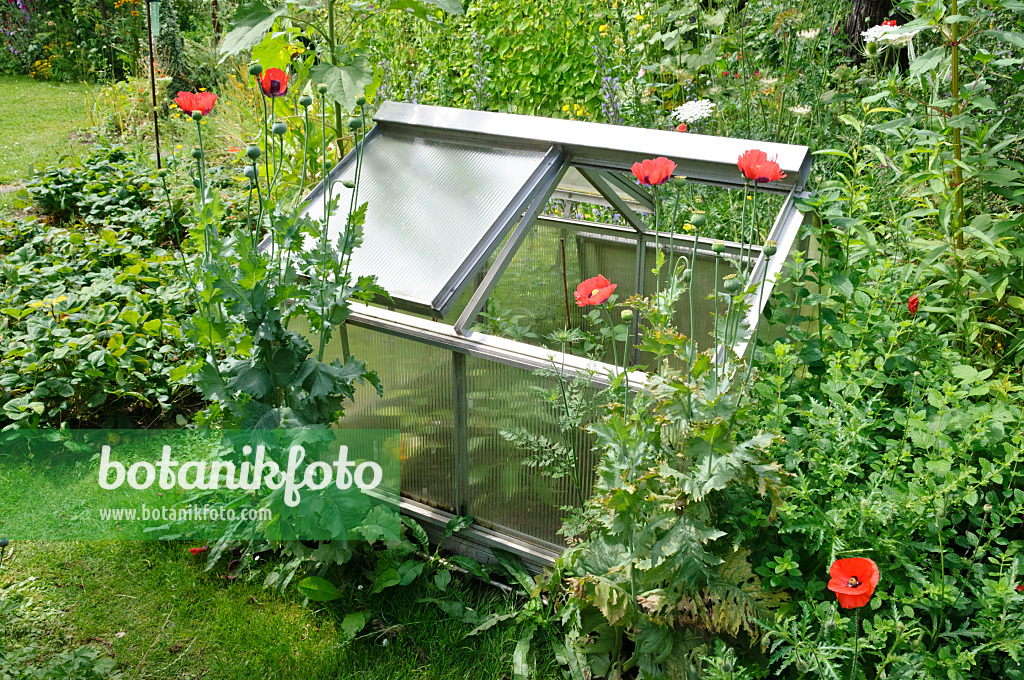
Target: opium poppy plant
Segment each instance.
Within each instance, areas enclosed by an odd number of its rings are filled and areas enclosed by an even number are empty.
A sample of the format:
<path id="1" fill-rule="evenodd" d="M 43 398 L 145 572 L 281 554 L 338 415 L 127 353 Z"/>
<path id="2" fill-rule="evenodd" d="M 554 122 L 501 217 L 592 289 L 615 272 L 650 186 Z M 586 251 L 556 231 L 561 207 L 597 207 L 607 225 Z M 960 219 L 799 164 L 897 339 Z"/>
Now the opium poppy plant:
<path id="1" fill-rule="evenodd" d="M 618 284 L 613 284 L 603 276 L 599 275 L 584 281 L 579 285 L 574 293 L 575 300 L 578 306 L 582 307 L 601 304 L 609 299 Z"/>
<path id="2" fill-rule="evenodd" d="M 198 112 L 205 116 L 209 114 L 217 100 L 218 96 L 211 92 L 201 92 L 197 93 L 189 92 L 179 92 L 175 100 L 178 106 L 186 113 L 190 114 Z"/>
<path id="3" fill-rule="evenodd" d="M 785 178 L 786 174 L 782 172 L 778 163 L 773 159 L 769 159 L 764 151 L 753 149 L 744 152 L 739 156 L 737 164 L 740 171 L 747 179 L 756 183 L 765 183 Z"/>
<path id="4" fill-rule="evenodd" d="M 880 579 L 878 567 L 870 558 L 847 558 L 834 561 L 829 570 L 830 578 L 828 589 L 836 594 L 840 606 L 844 608 L 858 608 L 867 605 Z"/>
<path id="5" fill-rule="evenodd" d="M 284 96 L 287 94 L 289 75 L 282 70 L 277 68 L 269 68 L 260 75 L 260 85 L 264 95 L 273 98 Z"/>
<path id="6" fill-rule="evenodd" d="M 640 162 L 636 163 L 632 166 L 632 173 L 640 183 L 646 186 L 655 186 L 660 185 L 668 181 L 676 167 L 675 163 L 669 159 L 664 157 L 659 157 L 654 159 L 646 159 Z"/>

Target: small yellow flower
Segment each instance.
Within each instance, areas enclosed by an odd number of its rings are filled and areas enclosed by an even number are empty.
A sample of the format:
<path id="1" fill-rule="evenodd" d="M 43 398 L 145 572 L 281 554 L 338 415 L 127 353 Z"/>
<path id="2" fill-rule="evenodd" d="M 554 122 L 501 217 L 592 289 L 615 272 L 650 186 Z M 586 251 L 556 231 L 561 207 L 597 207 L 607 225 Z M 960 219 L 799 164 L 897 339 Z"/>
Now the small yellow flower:
<path id="1" fill-rule="evenodd" d="M 690 223 L 685 223 L 683 226 L 684 231 L 691 232 L 694 230 L 694 225 Z"/>
<path id="2" fill-rule="evenodd" d="M 638 13 L 635 15 L 635 19 L 638 21 L 642 21 L 643 19 L 643 15 L 642 13 Z"/>
<path id="3" fill-rule="evenodd" d="M 179 143 L 176 147 L 177 150 L 180 150 L 184 147 L 180 144 Z"/>

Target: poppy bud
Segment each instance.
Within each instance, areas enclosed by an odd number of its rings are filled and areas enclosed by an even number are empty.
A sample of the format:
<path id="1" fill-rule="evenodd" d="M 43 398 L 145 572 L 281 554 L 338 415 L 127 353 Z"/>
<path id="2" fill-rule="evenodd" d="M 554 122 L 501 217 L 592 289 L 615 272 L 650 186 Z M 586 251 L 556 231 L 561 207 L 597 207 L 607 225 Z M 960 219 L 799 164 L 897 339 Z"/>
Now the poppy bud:
<path id="1" fill-rule="evenodd" d="M 699 212 L 693 212 L 690 217 L 690 223 L 694 225 L 695 227 L 700 228 L 706 225 L 707 221 L 706 214 Z"/>
<path id="2" fill-rule="evenodd" d="M 993 506 L 990 504 L 986 504 L 983 506 L 983 510 L 986 514 L 991 512 L 993 510 Z"/>
<path id="3" fill-rule="evenodd" d="M 687 283 L 691 282 L 692 276 L 692 270 L 688 268 L 682 272 L 682 280 Z"/>
<path id="4" fill-rule="evenodd" d="M 877 43 L 873 42 L 868 42 L 870 43 L 865 43 L 865 50 L 868 56 L 872 58 L 877 57 L 879 49 Z"/>
<path id="5" fill-rule="evenodd" d="M 365 106 L 367 102 L 365 98 L 366 97 L 360 96 L 356 99 L 356 105 L 360 107 L 361 107 Z"/>
<path id="6" fill-rule="evenodd" d="M 351 189 L 355 187 L 355 182 L 351 180 L 342 180 L 342 185 L 346 187 Z"/>
<path id="7" fill-rule="evenodd" d="M 204 154 L 201 148 L 197 147 L 192 150 L 191 155 L 194 159 L 199 160 L 203 158 Z"/>
<path id="8" fill-rule="evenodd" d="M 350 129 L 354 131 L 358 130 L 362 128 L 363 124 L 361 118 L 353 117 L 348 119 L 347 125 Z"/>
<path id="9" fill-rule="evenodd" d="M 711 248 L 714 253 L 719 254 L 725 251 L 725 243 L 719 240 L 715 240 L 712 245 Z"/>
<path id="10" fill-rule="evenodd" d="M 914 294 L 908 299 L 907 306 L 912 318 L 916 313 L 919 306 L 920 299 L 918 294 Z"/>
<path id="11" fill-rule="evenodd" d="M 311 96 L 303 94 L 299 97 L 298 101 L 299 105 L 305 108 L 311 106 L 313 101 Z"/>
<path id="12" fill-rule="evenodd" d="M 243 173 L 247 178 L 251 180 L 255 180 L 258 176 L 258 168 L 254 165 L 244 167 Z"/>
<path id="13" fill-rule="evenodd" d="M 283 136 L 287 131 L 287 124 L 282 121 L 278 121 L 273 124 L 272 128 L 272 133 L 279 136 Z"/>
<path id="14" fill-rule="evenodd" d="M 622 311 L 620 316 L 622 320 L 628 322 L 632 320 L 634 315 L 633 310 L 629 309 L 626 309 Z"/>
<path id="15" fill-rule="evenodd" d="M 258 63 L 254 63 L 249 66 L 248 73 L 253 76 L 259 76 L 263 70 L 262 66 Z"/>
<path id="16" fill-rule="evenodd" d="M 730 275 L 724 278 L 723 285 L 725 291 L 730 293 L 734 293 L 740 289 L 741 285 L 739 281 L 735 275 Z"/>
<path id="17" fill-rule="evenodd" d="M 327 87 L 325 84 L 322 84 L 318 85 L 318 90 L 319 94 L 323 95 L 327 93 Z"/>
<path id="18" fill-rule="evenodd" d="M 201 184 L 200 180 L 197 178 L 193 180 L 193 185 L 196 189 L 200 189 L 201 188 Z"/>
<path id="19" fill-rule="evenodd" d="M 777 252 L 777 243 L 770 240 L 766 242 L 763 250 L 766 256 L 770 257 L 774 256 Z"/>
<path id="20" fill-rule="evenodd" d="M 249 145 L 246 149 L 246 155 L 249 159 L 254 161 L 260 158 L 261 152 L 259 146 L 255 145 Z"/>
<path id="21" fill-rule="evenodd" d="M 164 178 L 168 175 L 168 171 L 165 169 L 161 169 L 157 171 L 157 175 L 160 179 Z"/>

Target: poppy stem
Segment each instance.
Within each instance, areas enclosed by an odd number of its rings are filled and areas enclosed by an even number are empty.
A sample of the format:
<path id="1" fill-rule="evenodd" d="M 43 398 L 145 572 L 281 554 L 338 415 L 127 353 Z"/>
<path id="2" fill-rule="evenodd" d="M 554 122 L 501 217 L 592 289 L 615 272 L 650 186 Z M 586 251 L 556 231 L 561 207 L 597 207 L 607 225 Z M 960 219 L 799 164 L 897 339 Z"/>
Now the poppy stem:
<path id="1" fill-rule="evenodd" d="M 854 680 L 859 658 L 859 613 L 860 609 L 858 607 L 855 611 L 855 616 L 854 620 L 855 624 L 854 647 L 854 653 L 851 661 L 850 680 Z"/>

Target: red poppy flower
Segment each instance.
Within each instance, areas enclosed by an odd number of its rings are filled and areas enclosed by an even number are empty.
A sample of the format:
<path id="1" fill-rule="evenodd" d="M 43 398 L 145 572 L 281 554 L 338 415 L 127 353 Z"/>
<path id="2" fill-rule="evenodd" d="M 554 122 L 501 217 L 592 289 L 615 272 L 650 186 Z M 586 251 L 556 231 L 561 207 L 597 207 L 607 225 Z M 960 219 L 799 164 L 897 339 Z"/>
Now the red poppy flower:
<path id="1" fill-rule="evenodd" d="M 918 294 L 914 294 L 908 299 L 907 303 L 907 307 L 909 311 L 911 316 L 915 315 L 918 309 L 920 300 Z"/>
<path id="2" fill-rule="evenodd" d="M 271 68 L 264 71 L 260 79 L 260 85 L 264 95 L 274 98 L 283 96 L 287 94 L 288 84 L 289 77 L 287 73 L 277 68 Z"/>
<path id="3" fill-rule="evenodd" d="M 773 159 L 768 159 L 767 154 L 761 150 L 751 149 L 739 156 L 737 164 L 740 171 L 747 179 L 759 183 L 765 183 L 785 178 L 786 174 L 782 172 L 778 163 Z"/>
<path id="4" fill-rule="evenodd" d="M 1024 584 L 1018 584 L 1020 585 L 1016 586 L 1016 590 L 1019 592 L 1024 592 Z"/>
<path id="5" fill-rule="evenodd" d="M 844 608 L 857 608 L 867 605 L 880 579 L 880 575 L 877 566 L 870 558 L 848 558 L 834 561 L 829 570 L 831 579 L 828 584 L 828 589 L 836 594 L 840 606 Z"/>
<path id="6" fill-rule="evenodd" d="M 578 306 L 583 307 L 593 305 L 598 305 L 606 301 L 614 291 L 618 284 L 613 284 L 603 276 L 599 275 L 584 281 L 579 285 L 574 293 L 575 300 Z"/>
<path id="7" fill-rule="evenodd" d="M 190 548 L 189 551 L 193 556 L 197 556 L 208 550 L 209 546 Z"/>
<path id="8" fill-rule="evenodd" d="M 881 25 L 885 27 L 895 27 L 899 25 L 897 21 L 895 20 L 885 20 L 887 21 L 883 21 Z"/>
<path id="9" fill-rule="evenodd" d="M 670 177 L 676 166 L 674 162 L 664 157 L 660 157 L 653 159 L 646 159 L 641 162 L 635 163 L 632 167 L 632 172 L 639 182 L 646 186 L 656 186 L 665 183 Z"/>
<path id="10" fill-rule="evenodd" d="M 687 125 L 685 123 L 681 123 L 680 125 L 676 127 L 676 131 L 680 132 L 684 132 L 684 133 L 688 131 Z"/>
<path id="11" fill-rule="evenodd" d="M 209 114 L 218 98 L 217 95 L 211 92 L 201 92 L 197 93 L 189 92 L 179 92 L 175 100 L 183 112 L 190 114 L 197 111 L 205 116 Z"/>

